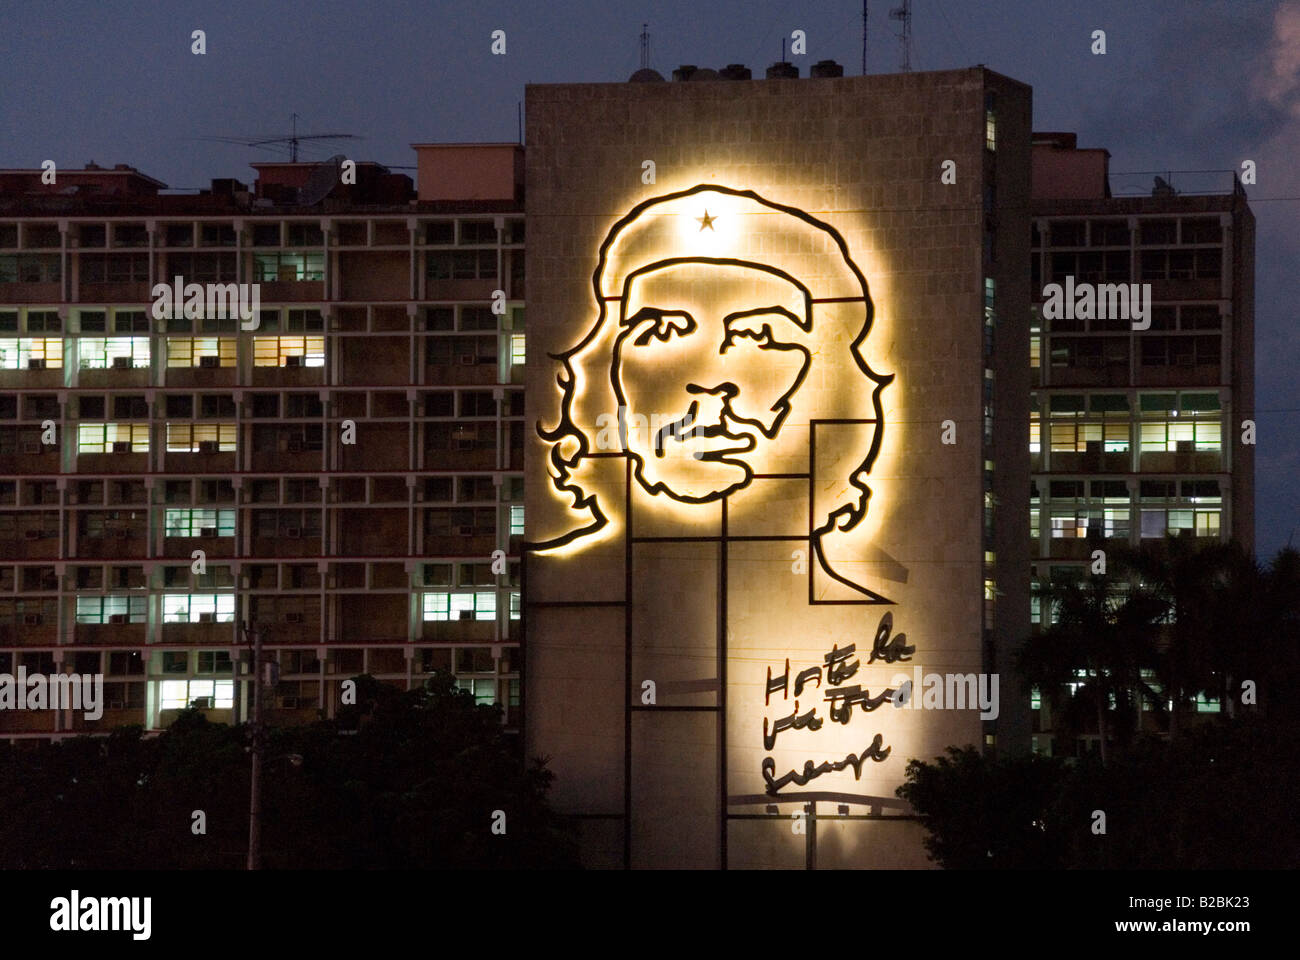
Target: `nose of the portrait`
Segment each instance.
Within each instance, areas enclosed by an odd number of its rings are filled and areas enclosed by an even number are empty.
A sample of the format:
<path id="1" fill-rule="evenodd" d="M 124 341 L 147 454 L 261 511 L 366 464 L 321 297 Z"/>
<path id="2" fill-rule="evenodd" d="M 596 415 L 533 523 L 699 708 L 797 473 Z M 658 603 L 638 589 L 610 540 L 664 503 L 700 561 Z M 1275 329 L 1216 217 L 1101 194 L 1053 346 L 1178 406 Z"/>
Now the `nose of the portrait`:
<path id="1" fill-rule="evenodd" d="M 695 382 L 687 382 L 686 389 L 696 407 L 695 422 L 702 425 L 718 424 L 722 422 L 725 403 L 739 394 L 739 389 L 735 384 L 728 382 L 717 384 L 703 384 Z"/>

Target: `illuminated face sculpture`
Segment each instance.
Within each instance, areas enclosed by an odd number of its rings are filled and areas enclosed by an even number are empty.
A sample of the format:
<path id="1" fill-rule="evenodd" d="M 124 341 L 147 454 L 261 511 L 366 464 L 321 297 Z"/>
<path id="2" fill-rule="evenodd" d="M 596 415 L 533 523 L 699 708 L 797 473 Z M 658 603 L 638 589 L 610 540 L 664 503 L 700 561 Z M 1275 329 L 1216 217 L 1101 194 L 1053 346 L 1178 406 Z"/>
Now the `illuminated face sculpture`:
<path id="1" fill-rule="evenodd" d="M 791 401 L 810 368 L 812 352 L 807 344 L 812 309 L 805 290 L 789 277 L 751 265 L 684 262 L 641 270 L 629 278 L 612 368 L 612 385 L 619 403 L 621 444 L 633 461 L 636 478 L 646 490 L 689 503 L 709 503 L 748 485 L 768 443 L 775 439 L 791 410 Z"/>
<path id="2" fill-rule="evenodd" d="M 747 489 L 757 476 L 790 476 L 810 471 L 814 424 L 853 424 L 870 433 L 869 449 L 837 478 L 836 493 L 821 511 L 808 535 L 825 570 L 843 582 L 825 563 L 819 540 L 827 531 L 853 529 L 865 514 L 870 490 L 864 482 L 881 443 L 880 389 L 893 378 L 872 373 L 861 352 L 873 315 L 866 279 L 849 256 L 847 245 L 835 228 L 795 208 L 767 201 L 753 192 L 705 185 L 643 202 L 614 225 L 603 243 L 593 280 L 599 316 L 580 342 L 556 358 L 563 364 L 561 420 L 554 428 L 537 427 L 540 436 L 550 443 L 551 482 L 589 522 L 559 538 L 533 545 L 538 551 L 581 546 L 584 539 L 608 532 L 610 512 L 621 506 L 598 495 L 591 475 L 599 461 L 625 457 L 642 492 L 686 506 L 709 504 Z"/>

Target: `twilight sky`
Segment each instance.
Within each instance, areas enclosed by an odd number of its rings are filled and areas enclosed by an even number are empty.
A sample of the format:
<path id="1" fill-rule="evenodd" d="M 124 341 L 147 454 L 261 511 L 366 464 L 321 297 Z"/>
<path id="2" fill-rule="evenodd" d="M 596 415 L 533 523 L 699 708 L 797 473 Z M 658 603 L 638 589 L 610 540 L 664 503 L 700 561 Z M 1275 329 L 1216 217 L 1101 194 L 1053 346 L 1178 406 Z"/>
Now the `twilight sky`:
<path id="1" fill-rule="evenodd" d="M 855 74 L 861 65 L 861 0 L 791 4 L 782 0 L 552 0 L 548 3 L 408 0 L 170 0 L 166 3 L 71 0 L 56 3 L 7 0 L 0 23 L 0 168 L 128 163 L 176 188 L 206 187 L 213 176 L 252 180 L 251 161 L 279 159 L 275 153 L 196 140 L 204 136 L 254 137 L 288 134 L 291 113 L 299 113 L 299 132 L 346 132 L 366 137 L 347 152 L 394 166 L 415 164 L 410 142 L 516 140 L 518 103 L 528 82 L 608 82 L 625 80 L 638 66 L 638 33 L 649 22 L 652 66 L 667 76 L 675 65 L 745 63 L 760 76 L 795 28 L 807 32 L 808 54 L 794 59 L 804 75 L 815 60 L 834 58 Z M 1257 551 L 1266 558 L 1300 531 L 1300 339 L 1293 311 L 1300 296 L 1300 0 L 914 0 L 912 69 L 954 69 L 979 63 L 1034 86 L 1034 129 L 1077 131 L 1081 146 L 1109 148 L 1112 172 L 1239 169 L 1242 159 L 1256 160 L 1259 183 L 1247 189 L 1257 223 Z M 868 72 L 893 72 L 901 64 L 896 22 L 886 16 L 899 0 L 871 2 Z M 506 30 L 507 56 L 491 56 L 489 34 Z M 1107 55 L 1089 53 L 1092 30 L 1106 30 Z M 303 148 L 303 159 L 343 152 L 338 144 Z M 207 55 L 192 55 L 190 33 L 206 31 Z"/>

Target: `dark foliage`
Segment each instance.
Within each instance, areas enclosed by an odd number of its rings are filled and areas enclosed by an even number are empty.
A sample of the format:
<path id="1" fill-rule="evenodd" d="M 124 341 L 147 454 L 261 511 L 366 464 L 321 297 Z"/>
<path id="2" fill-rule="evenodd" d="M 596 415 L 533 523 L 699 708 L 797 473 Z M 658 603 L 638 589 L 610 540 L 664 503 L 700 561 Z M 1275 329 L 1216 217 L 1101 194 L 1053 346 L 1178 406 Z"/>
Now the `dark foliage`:
<path id="1" fill-rule="evenodd" d="M 266 868 L 454 869 L 572 867 L 576 849 L 544 802 L 552 777 L 540 760 L 526 766 L 501 728 L 497 708 L 478 706 L 445 675 L 435 675 L 423 689 L 406 693 L 366 677 L 357 678 L 357 706 L 343 708 L 335 721 L 268 731 L 263 778 L 263 863 Z M 107 738 L 78 738 L 33 749 L 0 746 L 0 789 L 7 815 L 0 820 L 0 866 L 8 868 L 162 869 L 243 868 L 247 853 L 250 764 L 248 729 L 208 723 L 200 712 L 191 710 L 156 738 L 145 738 L 139 728 L 121 729 Z M 191 828 L 196 809 L 206 815 L 206 834 L 196 836 Z M 505 834 L 491 831 L 495 810 L 505 813 Z"/>

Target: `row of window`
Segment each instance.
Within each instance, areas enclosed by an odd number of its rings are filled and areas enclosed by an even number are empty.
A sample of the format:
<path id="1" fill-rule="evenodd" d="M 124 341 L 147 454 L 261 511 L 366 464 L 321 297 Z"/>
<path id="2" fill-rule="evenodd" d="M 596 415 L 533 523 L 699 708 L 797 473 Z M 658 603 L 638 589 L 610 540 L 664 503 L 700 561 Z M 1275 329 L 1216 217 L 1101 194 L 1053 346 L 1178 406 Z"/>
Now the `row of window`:
<path id="1" fill-rule="evenodd" d="M 77 360 L 80 369 L 128 369 L 147 368 L 150 363 L 150 337 L 83 338 L 76 340 Z M 323 367 L 325 363 L 325 340 L 319 336 L 253 337 L 253 366 L 258 367 Z M 171 338 L 166 339 L 167 368 L 233 368 L 237 362 L 237 340 L 229 337 Z M 57 369 L 63 367 L 65 356 L 62 338 L 0 338 L 0 369 Z M 498 337 L 434 338 L 427 343 L 427 363 L 431 365 L 476 364 L 496 364 L 498 357 Z M 522 333 L 511 334 L 509 346 L 512 365 L 519 366 L 525 362 L 525 339 Z"/>
<path id="2" fill-rule="evenodd" d="M 83 338 L 76 340 L 80 369 L 124 369 L 147 368 L 150 362 L 150 341 L 148 337 L 115 337 L 103 339 Z M 283 336 L 279 337 L 254 337 L 253 366 L 258 367 L 323 367 L 325 362 L 324 337 Z M 237 363 L 237 341 L 233 338 L 204 337 L 200 338 L 168 338 L 166 342 L 167 368 L 232 368 Z M 64 344 L 60 338 L 0 338 L 0 370 L 37 369 L 58 369 L 64 366 Z"/>
<path id="3" fill-rule="evenodd" d="M 1148 339 L 1151 331 L 1217 331 L 1222 329 L 1224 319 L 1218 304 L 1203 304 L 1152 305 L 1150 315 L 1150 328 L 1146 331 L 1133 331 L 1131 325 L 1132 321 L 1121 317 L 1094 317 L 1090 319 L 1063 316 L 1047 321 L 1042 320 L 1040 308 L 1037 304 L 1031 308 L 1031 332 L 1041 333 L 1045 325 L 1053 332 L 1121 332 L 1130 333 L 1139 340 Z"/>
<path id="4" fill-rule="evenodd" d="M 230 223 L 165 222 L 158 234 L 157 242 L 164 247 L 190 247 L 196 244 L 201 247 L 234 247 L 239 242 L 234 225 Z M 421 242 L 430 245 L 494 245 L 499 241 L 495 220 L 436 220 L 425 223 L 420 234 Z M 149 232 L 145 223 L 83 223 L 74 225 L 72 234 L 77 248 L 106 248 L 129 248 L 147 247 L 149 243 Z M 253 222 L 249 234 L 251 245 L 257 247 L 318 247 L 324 245 L 324 234 L 318 221 L 303 222 Z M 59 248 L 62 243 L 61 233 L 56 224 L 33 223 L 25 226 L 23 233 L 24 246 L 28 248 Z M 333 224 L 340 245 L 362 245 L 366 244 L 367 222 L 337 221 Z M 406 243 L 408 236 L 407 224 L 403 221 L 375 221 L 376 241 L 380 243 Z M 525 221 L 517 216 L 505 220 L 501 241 L 506 244 L 523 244 L 525 236 Z M 0 224 L 0 250 L 18 247 L 18 225 L 14 223 Z"/>
<path id="5" fill-rule="evenodd" d="M 266 309 L 259 311 L 259 324 L 257 328 L 260 332 L 315 333 L 324 332 L 324 321 L 320 309 Z M 22 325 L 18 310 L 0 311 L 0 333 L 21 331 L 33 334 L 63 332 L 63 321 L 57 311 L 29 309 Z M 233 317 L 211 317 L 193 318 L 179 315 L 163 320 L 163 329 L 170 333 L 188 333 L 194 330 L 194 320 L 198 319 L 200 332 L 235 332 L 238 321 Z M 112 332 L 119 334 L 149 334 L 152 330 L 150 314 L 144 310 L 114 308 L 112 312 Z M 101 309 L 77 310 L 75 330 L 81 334 L 110 332 L 108 311 Z M 495 323 L 488 329 L 495 329 Z"/>
<path id="6" fill-rule="evenodd" d="M 1141 454 L 1194 451 L 1201 452 L 1220 452 L 1222 447 L 1222 424 L 1218 421 L 1179 421 L 1142 422 L 1138 424 L 1138 449 Z M 1061 422 L 1054 420 L 1047 424 L 1050 451 L 1054 453 L 1084 453 L 1094 450 L 1105 453 L 1127 453 L 1131 450 L 1132 427 L 1129 423 L 1091 423 L 1071 421 Z M 1043 451 L 1038 417 L 1033 415 L 1030 422 L 1029 451 L 1035 454 Z"/>
<path id="7" fill-rule="evenodd" d="M 455 592 L 441 591 L 424 594 L 422 600 L 423 620 L 427 622 L 463 621 L 493 621 L 497 618 L 498 592 L 493 590 Z M 162 598 L 163 623 L 234 622 L 236 596 L 226 593 L 214 594 L 164 594 Z M 147 615 L 147 597 L 140 595 L 108 595 L 104 596 L 80 596 L 76 598 L 76 623 L 83 624 L 144 623 Z M 510 620 L 520 620 L 520 595 L 516 590 L 508 594 L 508 611 Z"/>
<path id="8" fill-rule="evenodd" d="M 1138 224 L 1139 245 L 1156 246 L 1176 244 L 1222 244 L 1223 230 L 1219 217 L 1200 217 L 1143 219 Z M 1115 246 L 1129 246 L 1131 237 L 1127 219 L 1105 219 L 1093 220 L 1070 219 L 1048 221 L 1049 244 L 1054 247 Z M 1034 247 L 1044 246 L 1039 221 L 1033 221 L 1031 242 Z"/>

